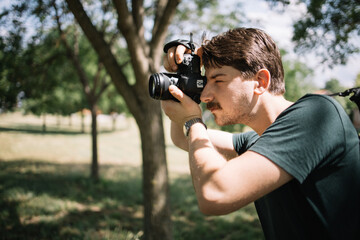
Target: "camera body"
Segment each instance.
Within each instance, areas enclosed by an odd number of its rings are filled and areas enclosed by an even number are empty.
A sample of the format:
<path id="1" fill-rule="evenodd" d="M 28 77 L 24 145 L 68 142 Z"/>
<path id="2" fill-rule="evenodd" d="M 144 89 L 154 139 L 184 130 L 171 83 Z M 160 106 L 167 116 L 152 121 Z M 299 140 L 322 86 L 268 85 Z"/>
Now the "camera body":
<path id="1" fill-rule="evenodd" d="M 200 66 L 200 57 L 193 53 L 194 47 L 191 39 L 190 42 L 183 40 L 175 40 L 166 44 L 164 48 L 164 52 L 167 52 L 168 49 L 173 46 L 182 45 L 192 50 L 192 54 L 184 54 L 184 58 L 181 64 L 178 65 L 178 70 L 176 74 L 170 73 L 156 73 L 151 75 L 149 79 L 149 93 L 152 98 L 159 100 L 172 100 L 179 101 L 173 97 L 169 91 L 169 85 L 175 85 L 182 91 L 197 103 L 200 103 L 200 97 L 201 93 L 207 82 L 206 77 L 201 75 Z"/>

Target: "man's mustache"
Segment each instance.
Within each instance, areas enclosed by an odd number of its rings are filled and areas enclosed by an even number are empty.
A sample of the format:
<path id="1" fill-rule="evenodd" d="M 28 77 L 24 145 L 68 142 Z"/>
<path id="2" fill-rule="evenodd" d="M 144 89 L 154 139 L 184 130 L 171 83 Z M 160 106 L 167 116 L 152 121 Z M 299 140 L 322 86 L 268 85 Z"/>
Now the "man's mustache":
<path id="1" fill-rule="evenodd" d="M 222 108 L 218 102 L 209 102 L 208 104 L 207 102 L 207 106 L 206 104 L 208 110 L 215 110 L 222 109 Z"/>

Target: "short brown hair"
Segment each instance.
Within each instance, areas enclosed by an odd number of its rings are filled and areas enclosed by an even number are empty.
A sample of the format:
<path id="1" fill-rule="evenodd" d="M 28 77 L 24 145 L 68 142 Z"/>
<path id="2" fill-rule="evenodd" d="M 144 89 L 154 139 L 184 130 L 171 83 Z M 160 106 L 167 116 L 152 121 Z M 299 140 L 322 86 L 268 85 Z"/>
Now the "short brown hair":
<path id="1" fill-rule="evenodd" d="M 284 71 L 279 50 L 272 38 L 263 31 L 258 29 L 250 28 L 236 28 L 214 37 L 210 40 L 203 43 L 203 51 L 202 60 L 205 68 L 212 67 L 231 66 L 242 72 L 242 77 L 245 79 L 249 79 L 255 76 L 260 69 L 265 68 L 271 73 L 271 80 L 269 90 L 273 95 L 280 95 L 285 93 Z"/>

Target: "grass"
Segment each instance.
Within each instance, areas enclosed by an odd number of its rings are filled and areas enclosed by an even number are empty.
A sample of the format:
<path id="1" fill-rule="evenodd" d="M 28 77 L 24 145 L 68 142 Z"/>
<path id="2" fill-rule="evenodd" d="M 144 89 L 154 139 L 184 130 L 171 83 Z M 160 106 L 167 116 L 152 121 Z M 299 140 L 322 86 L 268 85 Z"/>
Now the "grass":
<path id="1" fill-rule="evenodd" d="M 120 119 L 117 124 L 117 131 L 111 131 L 111 121 L 105 117 L 99 118 L 99 148 L 100 182 L 94 183 L 89 180 L 91 152 L 91 142 L 88 128 L 86 133 L 80 133 L 80 124 L 78 116 L 74 116 L 72 125 L 68 126 L 68 119 L 61 119 L 62 124 L 58 124 L 59 118 L 47 117 L 47 132 L 42 134 L 42 119 L 32 116 L 23 116 L 19 113 L 0 115 L 0 239 L 121 239 L 126 240 L 141 239 L 142 234 L 143 217 L 141 173 L 141 153 L 137 127 L 132 119 Z M 242 239 L 264 239 L 253 204 L 226 216 L 214 217 L 205 216 L 199 212 L 188 169 L 187 154 L 173 146 L 167 137 L 167 150 L 170 178 L 170 191 L 174 240 L 221 239 L 227 240 Z M 166 130 L 170 123 L 165 122 Z M 85 119 L 88 127 L 89 119 Z"/>

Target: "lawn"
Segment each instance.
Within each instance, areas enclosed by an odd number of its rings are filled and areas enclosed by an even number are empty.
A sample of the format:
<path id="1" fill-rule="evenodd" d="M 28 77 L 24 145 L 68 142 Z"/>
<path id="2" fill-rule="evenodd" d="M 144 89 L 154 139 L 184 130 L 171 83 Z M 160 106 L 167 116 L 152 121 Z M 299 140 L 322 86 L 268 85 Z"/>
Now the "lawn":
<path id="1" fill-rule="evenodd" d="M 42 132 L 42 119 L 35 116 L 24 116 L 20 113 L 0 114 L 0 239 L 140 239 L 143 234 L 142 230 L 143 218 L 141 172 L 141 154 L 138 129 L 133 119 L 123 118 L 118 119 L 115 131 L 112 131 L 111 119 L 105 116 L 99 116 L 99 148 L 100 180 L 97 184 L 89 180 L 91 153 L 91 141 L 89 131 L 89 118 L 84 119 L 87 127 L 85 133 L 80 132 L 80 117 L 76 115 L 72 116 L 71 125 L 69 119 L 51 116 L 47 117 L 47 132 Z M 218 217 L 205 216 L 199 212 L 190 177 L 186 152 L 178 149 L 171 144 L 167 133 L 167 153 L 171 187 L 170 191 L 174 240 L 193 240 L 220 239 L 232 240 L 239 239 L 264 239 L 253 204 L 229 215 Z M 166 130 L 170 123 L 165 122 Z"/>

